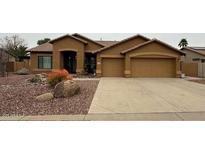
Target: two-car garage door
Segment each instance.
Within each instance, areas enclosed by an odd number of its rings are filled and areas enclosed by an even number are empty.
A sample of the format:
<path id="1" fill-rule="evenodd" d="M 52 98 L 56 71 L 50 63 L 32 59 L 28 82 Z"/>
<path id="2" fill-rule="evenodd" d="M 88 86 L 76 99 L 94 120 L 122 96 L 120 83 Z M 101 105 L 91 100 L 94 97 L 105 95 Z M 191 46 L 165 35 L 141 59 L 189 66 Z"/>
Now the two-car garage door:
<path id="1" fill-rule="evenodd" d="M 132 58 L 131 61 L 131 76 L 134 77 L 176 77 L 176 63 L 175 59 L 161 58 Z"/>
<path id="2" fill-rule="evenodd" d="M 123 77 L 124 75 L 124 58 L 103 58 L 102 63 L 102 76 L 105 77 Z"/>
<path id="3" fill-rule="evenodd" d="M 175 59 L 163 58 L 131 58 L 131 77 L 176 77 L 176 61 Z M 102 76 L 107 77 L 123 77 L 124 75 L 124 69 L 125 59 L 123 58 L 103 58 L 102 63 Z"/>

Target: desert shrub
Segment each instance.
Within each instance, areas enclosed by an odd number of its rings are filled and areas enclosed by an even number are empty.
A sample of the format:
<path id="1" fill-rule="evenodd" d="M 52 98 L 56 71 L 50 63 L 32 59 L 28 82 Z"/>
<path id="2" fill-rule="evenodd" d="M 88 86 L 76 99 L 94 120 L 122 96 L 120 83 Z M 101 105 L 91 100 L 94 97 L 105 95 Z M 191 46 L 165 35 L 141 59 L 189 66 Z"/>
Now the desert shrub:
<path id="1" fill-rule="evenodd" d="M 39 79 L 35 77 L 32 78 L 28 80 L 32 83 L 36 83 L 39 82 Z"/>
<path id="2" fill-rule="evenodd" d="M 51 87 L 53 87 L 60 82 L 64 80 L 72 80 L 72 77 L 67 70 L 63 69 L 64 70 L 56 70 L 48 74 L 48 82 Z"/>
<path id="3" fill-rule="evenodd" d="M 28 75 L 30 73 L 29 69 L 25 68 L 20 68 L 22 69 L 17 70 L 16 74 L 21 75 Z"/>

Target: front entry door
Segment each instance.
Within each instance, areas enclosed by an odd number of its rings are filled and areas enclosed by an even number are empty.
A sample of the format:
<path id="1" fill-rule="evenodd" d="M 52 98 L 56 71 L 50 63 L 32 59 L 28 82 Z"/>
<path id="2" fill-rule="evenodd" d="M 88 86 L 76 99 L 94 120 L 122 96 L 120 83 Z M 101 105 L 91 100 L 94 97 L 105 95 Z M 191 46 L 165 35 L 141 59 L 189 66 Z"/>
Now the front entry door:
<path id="1" fill-rule="evenodd" d="M 74 52 L 69 52 L 67 53 L 68 52 L 64 53 L 64 68 L 70 73 L 76 73 L 76 53 Z"/>

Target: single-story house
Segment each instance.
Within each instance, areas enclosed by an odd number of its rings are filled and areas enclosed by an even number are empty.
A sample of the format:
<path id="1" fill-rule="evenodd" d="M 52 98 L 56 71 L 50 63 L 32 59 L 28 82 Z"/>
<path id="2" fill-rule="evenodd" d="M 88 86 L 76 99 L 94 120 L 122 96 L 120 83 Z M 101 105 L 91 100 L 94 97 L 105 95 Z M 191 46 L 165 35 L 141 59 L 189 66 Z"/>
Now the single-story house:
<path id="1" fill-rule="evenodd" d="M 205 47 L 185 47 L 181 49 L 185 54 L 186 52 L 186 56 L 184 57 L 182 57 L 182 61 L 186 63 L 199 62 L 205 62 Z"/>
<path id="2" fill-rule="evenodd" d="M 68 34 L 58 38 L 54 39 L 49 42 L 33 48 L 28 50 L 31 52 L 31 70 L 34 72 L 41 72 L 52 71 L 52 69 L 67 69 L 71 73 L 83 73 L 81 72 L 96 73 L 100 77 L 177 77 L 181 75 L 180 64 L 180 60 L 182 55 L 185 53 L 159 40 L 146 38 L 145 36 L 140 35 L 136 35 L 128 38 L 121 41 L 96 41 L 76 33 L 72 35 Z"/>

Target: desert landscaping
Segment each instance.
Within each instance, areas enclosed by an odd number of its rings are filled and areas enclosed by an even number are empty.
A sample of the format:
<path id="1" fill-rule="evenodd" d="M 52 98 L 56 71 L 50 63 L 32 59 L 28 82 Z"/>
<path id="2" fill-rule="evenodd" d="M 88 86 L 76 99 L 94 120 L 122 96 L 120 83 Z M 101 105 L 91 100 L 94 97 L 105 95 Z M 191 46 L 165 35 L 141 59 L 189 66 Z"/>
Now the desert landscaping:
<path id="1" fill-rule="evenodd" d="M 7 77 L 0 77 L 0 116 L 9 116 L 14 115 L 12 116 L 29 115 L 44 115 L 79 114 L 87 114 L 91 104 L 91 102 L 97 87 L 99 80 L 79 80 L 71 81 L 78 85 L 80 89 L 77 93 L 72 96 L 68 97 L 61 97 L 57 96 L 57 97 L 52 96 L 54 93 L 54 89 L 45 82 L 30 82 L 36 75 L 21 75 L 11 74 Z M 39 98 L 43 94 L 49 94 L 48 98 Z"/>
<path id="2" fill-rule="evenodd" d="M 28 46 L 25 40 L 18 35 L 6 36 L 0 40 L 0 77 L 0 108 L 0 118 L 9 117 L 18 118 L 15 120 L 23 120 L 27 117 L 48 117 L 44 119 L 52 119 L 53 116 L 60 116 L 56 119 L 62 120 L 62 116 L 67 116 L 64 118 L 73 120 L 77 117 L 83 120 L 123 119 L 128 120 L 134 119 L 165 120 L 167 115 L 167 119 L 172 120 L 184 120 L 191 119 L 184 116 L 185 111 L 191 118 L 202 119 L 200 113 L 205 114 L 204 94 L 205 56 L 203 52 L 205 47 L 196 47 L 188 46 L 188 41 L 182 37 L 177 48 L 161 40 L 154 38 L 151 39 L 145 36 L 138 34 L 132 36 L 118 41 L 111 40 L 107 41 L 101 40 L 94 40 L 78 33 L 67 34 L 54 38 L 39 38 L 36 42 L 37 46 Z M 154 113 L 156 117 L 151 116 Z"/>

